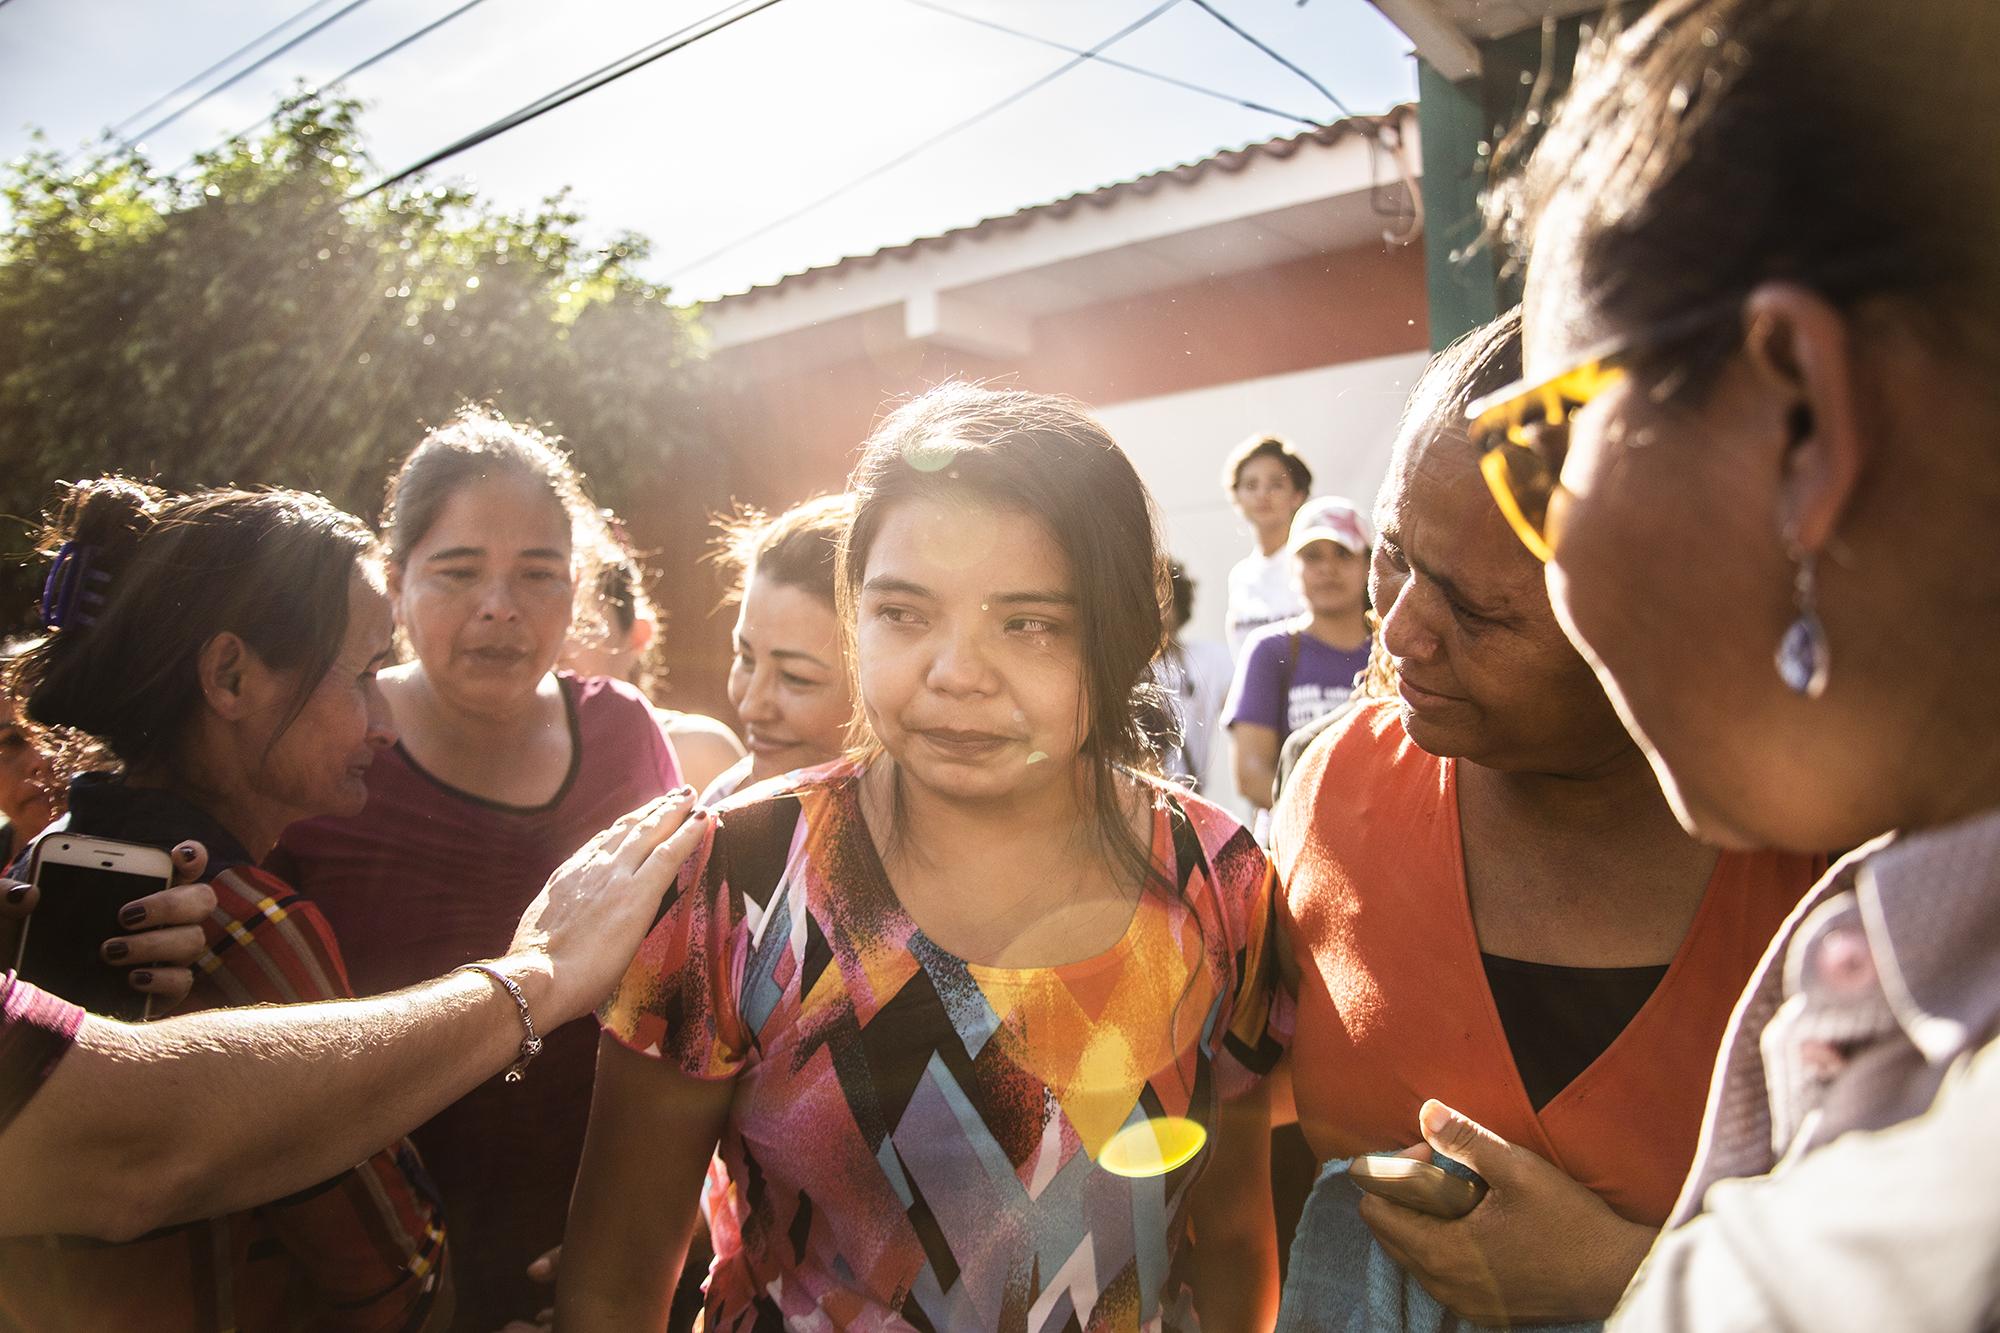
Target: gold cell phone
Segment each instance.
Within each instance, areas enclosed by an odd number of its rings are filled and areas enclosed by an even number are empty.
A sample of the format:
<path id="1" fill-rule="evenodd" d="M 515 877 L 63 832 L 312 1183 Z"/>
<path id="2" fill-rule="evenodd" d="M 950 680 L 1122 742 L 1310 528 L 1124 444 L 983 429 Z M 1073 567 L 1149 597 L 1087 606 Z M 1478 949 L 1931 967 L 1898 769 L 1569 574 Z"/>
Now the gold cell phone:
<path id="1" fill-rule="evenodd" d="M 1486 1182 L 1474 1175 L 1458 1175 L 1434 1164 L 1396 1155 L 1367 1155 L 1354 1158 L 1347 1172 L 1358 1188 L 1400 1205 L 1442 1219 L 1457 1219 L 1476 1207 L 1487 1190 Z"/>

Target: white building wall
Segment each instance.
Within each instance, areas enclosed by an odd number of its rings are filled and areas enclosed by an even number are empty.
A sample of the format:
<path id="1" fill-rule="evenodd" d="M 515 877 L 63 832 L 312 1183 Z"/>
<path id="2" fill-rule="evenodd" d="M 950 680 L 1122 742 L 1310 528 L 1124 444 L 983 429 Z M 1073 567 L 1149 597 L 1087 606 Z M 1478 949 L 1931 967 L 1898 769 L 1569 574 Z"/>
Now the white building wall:
<path id="1" fill-rule="evenodd" d="M 1131 457 L 1160 507 L 1169 552 L 1181 560 L 1196 584 L 1194 615 L 1185 637 L 1222 641 L 1227 570 L 1250 549 L 1250 535 L 1223 493 L 1220 472 L 1227 453 L 1252 433 L 1276 433 L 1292 441 L 1313 469 L 1315 494 L 1342 494 L 1370 514 L 1406 396 L 1429 358 L 1423 353 L 1408 353 L 1125 402 L 1098 409 L 1096 414 Z M 1225 745 L 1218 745 L 1203 787 L 1211 794 L 1233 792 Z"/>

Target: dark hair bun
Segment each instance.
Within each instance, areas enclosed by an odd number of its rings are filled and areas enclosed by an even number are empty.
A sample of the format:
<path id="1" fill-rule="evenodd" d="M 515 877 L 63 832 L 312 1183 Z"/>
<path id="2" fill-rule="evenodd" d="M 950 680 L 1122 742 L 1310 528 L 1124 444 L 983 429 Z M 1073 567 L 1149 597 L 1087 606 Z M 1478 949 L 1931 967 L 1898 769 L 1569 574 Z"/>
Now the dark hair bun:
<path id="1" fill-rule="evenodd" d="M 10 687 L 33 727 L 91 739 L 128 766 L 164 760 L 203 706 L 199 659 L 206 644 L 220 633 L 233 633 L 269 668 L 298 676 L 292 716 L 337 655 L 346 633 L 351 580 L 374 544 L 366 525 L 317 496 L 299 492 L 216 489 L 174 496 L 144 483 L 114 476 L 64 485 L 42 533 L 42 551 L 52 558 L 71 545 L 64 625 L 21 654 L 12 667 Z"/>
<path id="2" fill-rule="evenodd" d="M 110 476 L 68 484 L 55 508 L 55 518 L 45 526 L 38 549 L 52 559 L 65 543 L 90 548 L 91 568 L 114 576 L 126 564 L 152 526 L 167 497 L 156 487 L 121 477 Z"/>
<path id="3" fill-rule="evenodd" d="M 70 577 L 103 576 L 106 595 L 131 562 L 168 498 L 159 488 L 123 477 L 106 477 L 60 484 L 38 537 L 37 552 L 52 563 L 67 545 L 74 560 L 87 560 L 87 566 L 73 567 Z M 9 663 L 7 688 L 24 706 L 24 714 L 36 724 L 60 726 L 89 736 L 103 729 L 102 693 L 80 674 L 65 668 L 82 656 L 83 632 L 97 617 L 71 613 L 61 626 L 50 626 L 48 635 Z M 73 748 L 61 738 L 48 738 L 49 746 L 64 753 Z"/>

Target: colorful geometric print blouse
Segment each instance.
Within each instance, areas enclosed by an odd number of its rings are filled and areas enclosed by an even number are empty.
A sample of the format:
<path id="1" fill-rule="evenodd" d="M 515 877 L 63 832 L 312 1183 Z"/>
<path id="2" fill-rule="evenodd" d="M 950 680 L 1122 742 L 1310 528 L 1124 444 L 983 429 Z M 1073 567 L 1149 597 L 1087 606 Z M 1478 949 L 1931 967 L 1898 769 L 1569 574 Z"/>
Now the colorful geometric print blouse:
<path id="1" fill-rule="evenodd" d="M 1152 857 L 1174 893 L 1146 891 L 1123 937 L 1103 954 L 1064 966 L 1012 969 L 975 965 L 936 946 L 899 906 L 861 816 L 856 768 L 837 763 L 724 808 L 723 825 L 689 861 L 603 1017 L 607 1032 L 700 1078 L 734 1078 L 737 1089 L 704 1200 L 716 1256 L 707 1287 L 707 1328 L 714 1333 L 775 1329 L 1185 1330 L 1197 1327 L 1181 1263 L 1190 1193 L 1209 1156 L 1192 1150 L 1213 1124 L 1219 1099 L 1247 1092 L 1281 1055 L 1290 1001 L 1277 991 L 1272 872 L 1250 835 L 1219 809 L 1162 784 L 1156 791 Z"/>

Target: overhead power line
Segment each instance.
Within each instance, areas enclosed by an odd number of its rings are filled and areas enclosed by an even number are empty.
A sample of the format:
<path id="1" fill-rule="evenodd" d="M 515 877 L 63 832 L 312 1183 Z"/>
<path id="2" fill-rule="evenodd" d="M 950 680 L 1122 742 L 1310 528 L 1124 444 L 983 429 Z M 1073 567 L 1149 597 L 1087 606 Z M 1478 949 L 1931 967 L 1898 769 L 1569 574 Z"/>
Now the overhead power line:
<path id="1" fill-rule="evenodd" d="M 111 137 L 121 137 L 128 126 L 140 121 L 199 85 L 313 13 L 330 5 L 337 0 L 315 0 L 281 22 L 189 78 L 179 85 L 111 126 L 108 132 Z"/>
<path id="2" fill-rule="evenodd" d="M 1308 83 L 1337 107 L 1364 135 L 1369 145 L 1372 165 L 1377 153 L 1386 150 L 1394 163 L 1408 194 L 1408 206 L 1384 207 L 1379 180 L 1370 185 L 1370 207 L 1377 216 L 1395 218 L 1408 224 L 1401 231 L 1384 232 L 1384 240 L 1403 245 L 1414 239 L 1423 229 L 1423 198 L 1406 157 L 1403 137 L 1400 130 L 1392 141 L 1385 141 L 1381 121 L 1359 116 L 1317 78 L 1223 14 L 1208 0 L 1193 0 L 1197 5 L 1223 26 L 1267 56 Z"/>
<path id="3" fill-rule="evenodd" d="M 122 141 L 121 147 L 128 148 L 171 124 L 204 103 L 239 83 L 253 73 L 281 57 L 356 10 L 367 4 L 371 0 L 350 0 L 342 8 L 286 42 L 164 117 Z"/>
<path id="4" fill-rule="evenodd" d="M 676 268 L 676 274 L 692 270 L 794 221 L 898 167 L 948 139 L 976 125 L 1043 88 L 1079 66 L 1097 58 L 1100 52 L 1149 24 L 1178 4 L 1181 0 L 1165 0 L 1138 19 L 1025 86 L 931 136 L 911 148 L 780 217 Z"/>
<path id="5" fill-rule="evenodd" d="M 570 82 L 349 196 L 350 201 L 365 198 L 457 155 L 497 137 L 677 51 L 688 47 L 780 2 L 776 0 L 760 0 L 719 22 L 712 22 L 737 5 L 727 5 L 690 24 Z"/>
<path id="6" fill-rule="evenodd" d="M 1312 74 L 1236 23 L 1207 0 L 1193 0 L 1197 5 L 1224 27 L 1309 84 L 1336 106 L 1364 135 L 1369 145 L 1372 165 L 1378 152 L 1387 151 L 1395 165 L 1409 198 L 1408 206 L 1384 207 L 1380 181 L 1370 184 L 1370 206 L 1376 216 L 1394 218 L 1408 223 L 1401 231 L 1384 233 L 1385 240 L 1399 244 L 1406 244 L 1422 231 L 1424 217 L 1422 196 L 1405 155 L 1403 138 L 1399 130 L 1393 141 L 1385 141 L 1380 121 L 1359 116 L 1341 99 Z"/>
<path id="7" fill-rule="evenodd" d="M 309 102 L 342 85 L 348 80 L 414 44 L 487 1 L 467 0 L 451 11 L 413 31 L 296 98 L 287 99 L 285 106 Z M 243 139 L 282 114 L 283 107 L 264 116 L 218 141 L 205 151 L 214 152 L 233 142 Z M 193 165 L 200 155 L 196 153 L 174 174 L 179 175 Z"/>
<path id="8" fill-rule="evenodd" d="M 905 0 L 911 5 L 1074 55 L 1086 56 L 1107 67 L 1124 71 L 1254 111 L 1316 128 L 1324 128 L 1323 122 L 1295 113 L 1271 107 L 1174 76 L 1104 55 L 1094 55 L 1084 49 L 1068 45 L 1038 34 L 1021 30 L 929 0 Z"/>
<path id="9" fill-rule="evenodd" d="M 1207 0 L 1192 0 L 1195 4 L 1226 28 L 1273 60 L 1305 81 L 1324 96 L 1347 118 L 1356 118 L 1356 113 L 1323 83 L 1303 68 L 1229 18 Z"/>

